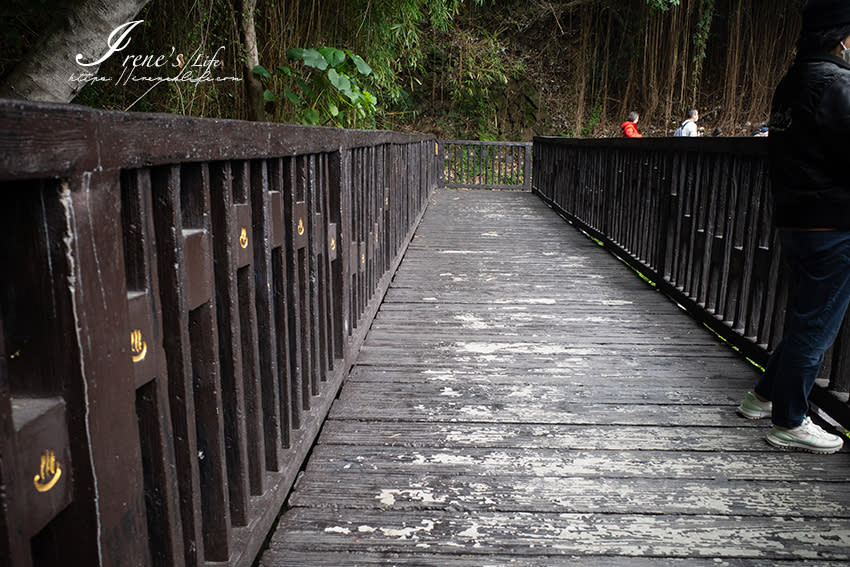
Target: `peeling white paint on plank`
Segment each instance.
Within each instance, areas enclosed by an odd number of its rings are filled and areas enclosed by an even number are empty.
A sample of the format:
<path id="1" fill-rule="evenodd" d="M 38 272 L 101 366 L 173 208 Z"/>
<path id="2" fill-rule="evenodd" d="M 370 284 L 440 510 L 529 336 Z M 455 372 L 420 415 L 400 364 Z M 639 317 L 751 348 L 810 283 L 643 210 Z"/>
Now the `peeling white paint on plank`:
<path id="1" fill-rule="evenodd" d="M 667 479 L 660 483 L 657 479 L 612 477 L 540 477 L 524 475 L 479 475 L 471 471 L 468 475 L 427 473 L 416 475 L 376 472 L 372 474 L 312 475 L 295 490 L 288 501 L 291 507 L 329 506 L 366 509 L 390 509 L 412 511 L 453 509 L 475 511 L 611 514 L 641 514 L 649 511 L 657 515 L 723 515 L 746 516 L 831 517 L 838 524 L 850 525 L 850 503 L 847 499 L 850 481 L 825 483 L 769 480 L 743 480 Z"/>
<path id="2" fill-rule="evenodd" d="M 648 451 L 630 450 L 625 451 L 494 448 L 417 448 L 358 447 L 342 445 L 318 445 L 314 451 L 314 458 L 308 462 L 306 470 L 312 473 L 330 474 L 336 471 L 391 471 L 395 473 L 418 474 L 426 473 L 457 474 L 474 472 L 483 475 L 514 475 L 543 477 L 619 477 L 626 478 L 736 480 L 764 480 L 814 482 L 846 482 L 847 453 L 825 456 L 775 450 L 763 442 L 761 450 L 733 452 Z"/>
<path id="3" fill-rule="evenodd" d="M 390 559 L 385 553 L 371 552 L 359 552 L 355 555 L 347 551 L 334 552 L 306 550 L 286 550 L 265 561 L 260 562 L 262 567 L 303 567 L 307 566 L 338 567 L 344 566 L 373 567 L 391 565 L 408 565 L 442 567 L 539 567 L 543 565 L 587 565 L 592 563 L 593 567 L 657 567 L 660 563 L 667 567 L 776 567 L 776 561 L 770 560 L 707 558 L 630 558 L 600 556 L 586 557 L 559 555 L 544 555 L 545 551 L 538 556 L 527 556 L 483 554 L 441 554 L 417 552 L 413 553 L 393 553 Z M 431 547 L 426 544 L 418 544 L 417 547 L 423 546 L 427 549 Z M 274 543 L 271 550 L 275 552 Z"/>
<path id="4" fill-rule="evenodd" d="M 601 450 L 616 451 L 629 450 L 704 451 L 754 452 L 772 450 L 764 443 L 765 425 L 742 420 L 740 427 L 703 427 L 698 435 L 688 428 L 624 425 L 610 426 L 505 423 L 501 424 L 379 421 L 339 420 L 328 420 L 323 430 L 320 443 L 329 445 L 378 446 L 406 448 L 426 447 L 435 448 L 499 448 Z"/>
<path id="5" fill-rule="evenodd" d="M 340 512 L 330 509 L 298 508 L 283 518 L 280 525 L 278 543 L 296 549 L 308 549 L 316 543 L 311 534 L 328 526 L 344 528 L 365 524 L 378 528 L 372 533 L 328 533 L 322 543 L 325 549 L 335 551 L 378 550 L 389 553 L 409 551 L 411 541 L 429 544 L 432 550 L 447 549 L 523 555 L 535 555 L 543 553 L 581 554 L 587 557 L 610 555 L 625 557 L 701 557 L 794 560 L 850 561 L 850 529 L 847 525 L 819 519 L 774 516 L 757 518 L 706 515 L 682 516 L 515 513 L 446 514 L 427 511 L 411 514 L 390 511 L 344 510 L 349 518 L 341 522 Z"/>

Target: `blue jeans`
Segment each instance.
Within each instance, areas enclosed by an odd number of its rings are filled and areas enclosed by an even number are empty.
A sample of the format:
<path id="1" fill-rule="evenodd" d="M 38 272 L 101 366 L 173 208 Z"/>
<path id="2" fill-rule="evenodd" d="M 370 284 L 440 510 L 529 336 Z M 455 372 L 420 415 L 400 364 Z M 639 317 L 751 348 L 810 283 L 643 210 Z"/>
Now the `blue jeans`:
<path id="1" fill-rule="evenodd" d="M 850 231 L 780 231 L 781 252 L 792 268 L 795 282 L 790 303 L 791 312 L 787 320 L 783 338 L 770 357 L 766 370 L 755 389 L 756 393 L 773 402 L 772 419 L 774 425 L 789 428 L 800 425 L 808 413 L 808 398 L 816 379 L 826 351 L 836 339 L 850 300 Z"/>

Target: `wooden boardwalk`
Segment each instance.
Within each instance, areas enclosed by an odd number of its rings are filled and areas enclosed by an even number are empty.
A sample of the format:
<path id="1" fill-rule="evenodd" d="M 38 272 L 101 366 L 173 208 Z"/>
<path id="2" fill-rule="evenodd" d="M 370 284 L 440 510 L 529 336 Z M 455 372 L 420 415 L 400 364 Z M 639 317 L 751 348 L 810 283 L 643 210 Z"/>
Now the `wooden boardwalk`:
<path id="1" fill-rule="evenodd" d="M 758 372 L 612 256 L 572 228 L 530 193 L 440 190 L 435 194 L 374 324 L 260 562 L 261 567 L 370 565 L 599 565 L 604 566 L 847 565 L 850 560 L 850 453 L 822 456 L 774 450 L 762 440 L 769 424 L 739 419 L 733 409 L 756 378 Z"/>

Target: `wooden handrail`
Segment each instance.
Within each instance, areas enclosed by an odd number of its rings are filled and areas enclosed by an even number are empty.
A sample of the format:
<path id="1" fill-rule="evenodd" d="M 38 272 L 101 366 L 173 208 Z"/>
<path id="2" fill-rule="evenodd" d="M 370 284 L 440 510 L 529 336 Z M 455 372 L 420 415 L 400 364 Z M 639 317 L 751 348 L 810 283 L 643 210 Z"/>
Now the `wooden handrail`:
<path id="1" fill-rule="evenodd" d="M 1 285 L 0 304 L 0 479 L 3 489 L 0 517 L 0 552 L 17 565 L 41 564 L 42 557 L 63 557 L 81 565 L 251 565 L 270 529 L 369 326 L 438 179 L 433 136 L 98 111 L 75 106 L 0 100 Z"/>

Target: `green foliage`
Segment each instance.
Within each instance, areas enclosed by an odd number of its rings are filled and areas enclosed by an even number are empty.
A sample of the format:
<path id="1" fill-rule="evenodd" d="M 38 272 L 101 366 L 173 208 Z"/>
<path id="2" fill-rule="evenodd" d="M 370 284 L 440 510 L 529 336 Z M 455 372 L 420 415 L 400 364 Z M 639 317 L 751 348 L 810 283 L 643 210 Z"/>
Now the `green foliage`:
<path id="1" fill-rule="evenodd" d="M 588 137 L 592 135 L 596 127 L 600 122 L 602 114 L 603 106 L 601 98 L 599 98 L 594 105 L 588 123 L 581 131 L 582 137 Z"/>
<path id="2" fill-rule="evenodd" d="M 418 75 L 422 80 L 433 83 L 418 91 L 427 97 L 425 103 L 440 112 L 446 112 L 453 123 L 450 136 L 484 140 L 495 140 L 499 135 L 493 120 L 498 110 L 497 100 L 510 80 L 520 77 L 522 63 L 515 63 L 505 56 L 506 49 L 497 34 L 481 29 L 466 30 L 455 30 L 450 34 L 433 34 L 426 46 L 426 56 L 423 60 L 423 72 Z M 436 101 L 430 97 L 433 92 L 445 93 L 449 107 L 435 108 Z"/>
<path id="3" fill-rule="evenodd" d="M 693 59 L 692 82 L 693 99 L 696 100 L 696 93 L 698 89 L 704 63 L 711 25 L 715 10 L 715 0 L 700 0 L 700 7 L 699 20 L 693 38 L 693 42 L 695 54 Z"/>
<path id="4" fill-rule="evenodd" d="M 359 0 L 351 3 L 360 7 L 360 15 L 351 23 L 358 25 L 356 31 L 364 53 L 374 64 L 374 82 L 390 105 L 404 105 L 409 99 L 409 92 L 420 84 L 419 77 L 423 72 L 425 35 L 428 25 L 438 30 L 448 30 L 463 0 L 400 0 L 392 2 L 376 2 Z"/>
<path id="5" fill-rule="evenodd" d="M 282 65 L 277 67 L 277 71 L 289 80 L 283 90 L 283 100 L 295 106 L 295 114 L 301 123 L 309 125 L 333 125 L 339 127 L 364 127 L 374 125 L 374 118 L 377 111 L 377 101 L 374 95 L 365 88 L 365 80 L 373 74 L 372 69 L 362 58 L 348 50 L 342 50 L 332 47 L 313 49 L 294 47 L 286 52 L 287 58 L 296 63 L 294 67 Z M 259 64 L 253 70 L 254 74 L 268 81 L 273 75 Z M 264 93 L 264 100 L 268 103 L 278 102 L 278 96 L 268 89 Z"/>
<path id="6" fill-rule="evenodd" d="M 346 0 L 345 5 L 346 13 L 343 17 L 348 21 L 348 36 L 356 39 L 359 52 L 372 63 L 374 87 L 381 92 L 383 103 L 397 111 L 409 111 L 411 104 L 411 92 L 422 86 L 423 76 L 428 73 L 427 62 L 434 34 L 448 33 L 453 30 L 456 17 L 464 4 L 483 5 L 487 0 L 397 0 L 389 1 L 359 0 Z"/>
<path id="7" fill-rule="evenodd" d="M 669 10 L 673 6 L 680 6 L 680 0 L 646 0 L 646 2 L 652 9 L 656 10 L 665 11 Z"/>

